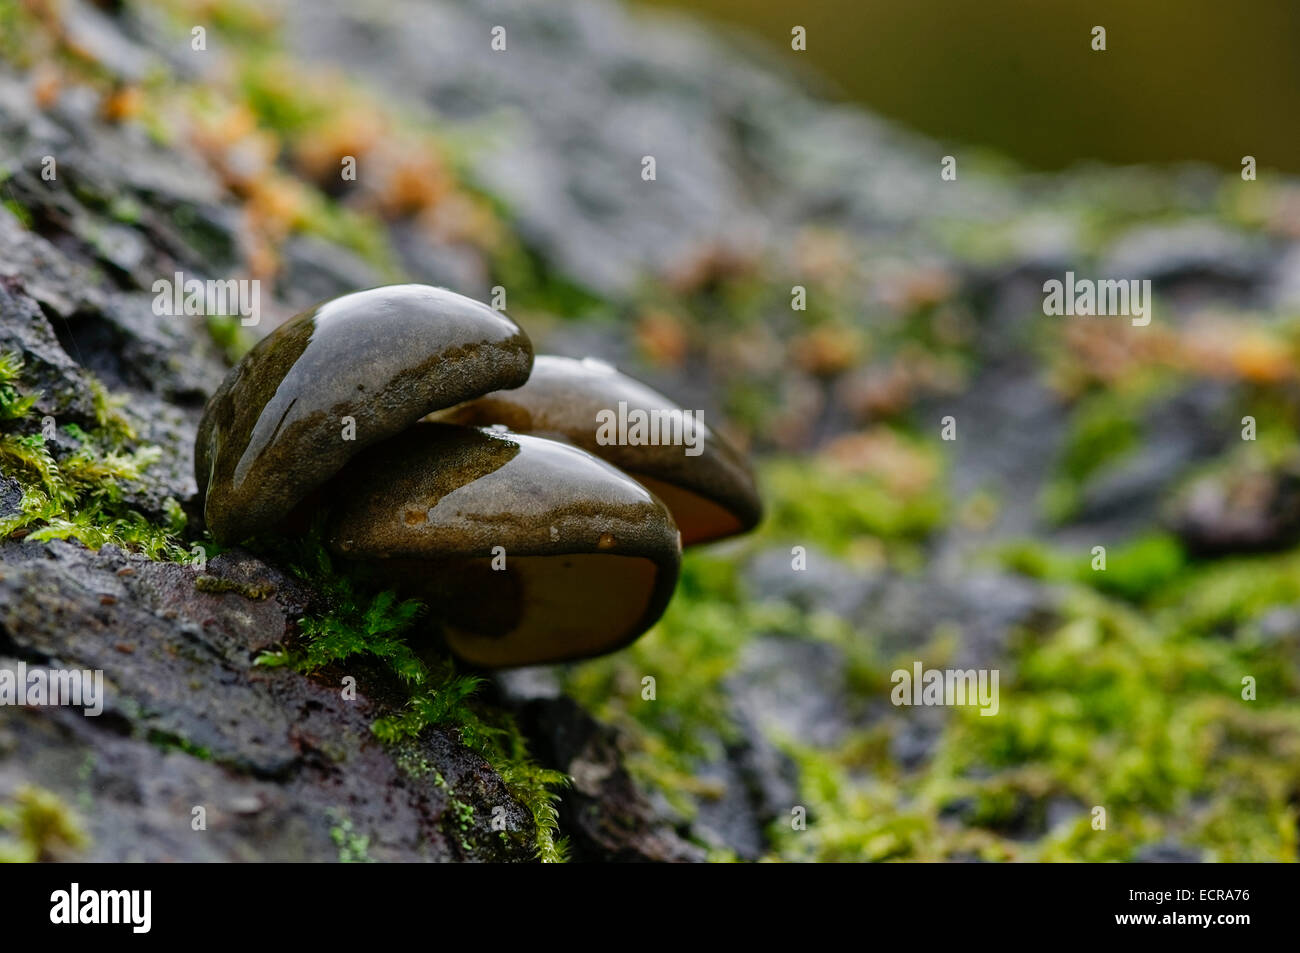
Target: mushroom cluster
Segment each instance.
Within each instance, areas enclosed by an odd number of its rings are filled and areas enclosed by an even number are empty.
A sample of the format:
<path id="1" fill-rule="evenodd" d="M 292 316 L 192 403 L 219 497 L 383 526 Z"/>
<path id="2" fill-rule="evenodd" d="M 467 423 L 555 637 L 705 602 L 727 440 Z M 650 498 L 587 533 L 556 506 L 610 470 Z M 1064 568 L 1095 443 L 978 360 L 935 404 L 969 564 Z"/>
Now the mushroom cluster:
<path id="1" fill-rule="evenodd" d="M 680 570 L 681 548 L 746 531 L 758 523 L 762 510 L 751 471 L 742 457 L 687 411 L 602 362 L 535 355 L 527 335 L 504 314 L 448 290 L 422 285 L 397 285 L 344 295 L 294 317 L 260 342 L 232 370 L 205 408 L 195 443 L 196 478 L 207 528 L 219 543 L 233 544 L 265 532 L 295 532 L 321 513 L 328 550 L 359 572 L 429 602 L 450 649 L 468 662 L 485 667 L 519 666 L 594 656 L 626 645 L 657 622 L 670 600 Z M 678 432 L 691 443 L 607 439 L 598 424 L 616 412 L 685 422 Z"/>

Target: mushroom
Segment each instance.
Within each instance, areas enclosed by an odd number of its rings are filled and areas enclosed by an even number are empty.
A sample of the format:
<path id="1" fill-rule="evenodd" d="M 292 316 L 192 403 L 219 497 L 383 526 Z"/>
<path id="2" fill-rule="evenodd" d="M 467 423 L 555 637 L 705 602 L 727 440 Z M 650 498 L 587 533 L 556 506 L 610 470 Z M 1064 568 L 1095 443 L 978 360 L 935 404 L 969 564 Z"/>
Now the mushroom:
<path id="1" fill-rule="evenodd" d="M 431 419 L 473 425 L 503 425 L 514 431 L 563 439 L 619 467 L 655 493 L 668 507 L 680 529 L 684 545 L 699 544 L 751 530 L 760 520 L 762 508 L 752 472 L 743 457 L 693 415 L 656 391 L 599 360 L 538 355 L 527 383 L 517 389 L 492 393 L 433 415 Z M 693 445 L 612 440 L 601 430 L 611 424 L 618 426 L 639 412 L 649 421 L 685 420 L 681 436 Z"/>
<path id="2" fill-rule="evenodd" d="M 698 542 L 742 531 L 756 524 L 761 507 L 745 462 L 699 422 L 688 434 L 699 455 L 686 455 L 682 446 L 621 446 L 596 440 L 595 414 L 616 408 L 674 410 L 666 398 L 599 362 L 534 357 L 530 340 L 507 316 L 447 290 L 421 285 L 398 285 L 344 295 L 296 316 L 259 343 L 230 373 L 206 406 L 195 441 L 196 478 L 207 526 L 218 543 L 239 542 L 264 531 L 294 532 L 311 513 L 323 515 L 325 545 L 355 571 L 429 602 L 450 649 L 472 664 L 495 667 L 563 661 L 612 651 L 634 640 L 662 616 L 678 578 L 683 540 Z"/>
<path id="3" fill-rule="evenodd" d="M 326 524 L 326 545 L 353 565 L 426 601 L 440 620 L 446 642 L 459 657 L 485 668 L 547 663 L 602 654 L 624 646 L 654 624 L 667 606 L 679 573 L 680 545 L 677 529 L 663 504 L 628 475 L 575 447 L 533 436 L 438 423 L 419 423 L 349 465 L 337 482 L 337 506 Z"/>
<path id="4" fill-rule="evenodd" d="M 233 368 L 207 405 L 197 432 L 195 452 L 196 480 L 207 526 L 218 542 L 238 541 L 277 525 L 360 450 L 399 433 L 429 413 L 497 389 L 520 386 L 528 376 L 534 355 L 527 335 L 505 315 L 471 299 L 440 288 L 407 283 L 335 297 L 291 319 L 260 342 Z"/>

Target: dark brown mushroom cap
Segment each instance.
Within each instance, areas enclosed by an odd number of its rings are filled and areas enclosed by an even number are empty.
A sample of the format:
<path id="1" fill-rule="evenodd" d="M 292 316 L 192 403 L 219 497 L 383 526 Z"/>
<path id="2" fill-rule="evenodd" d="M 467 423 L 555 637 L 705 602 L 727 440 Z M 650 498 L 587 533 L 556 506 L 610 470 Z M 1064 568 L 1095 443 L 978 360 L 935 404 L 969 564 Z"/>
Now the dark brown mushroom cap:
<path id="1" fill-rule="evenodd" d="M 539 437 L 437 423 L 420 423 L 351 462 L 333 486 L 336 507 L 326 526 L 326 543 L 335 554 L 369 567 L 380 579 L 431 602 L 452 651 L 473 664 L 496 667 L 546 663 L 601 654 L 625 646 L 657 621 L 671 597 L 680 567 L 680 538 L 668 510 L 652 494 L 621 471 L 573 446 Z"/>
<path id="2" fill-rule="evenodd" d="M 699 425 L 701 453 L 690 457 L 680 445 L 650 445 L 600 444 L 598 414 L 606 410 L 617 414 L 620 403 L 625 401 L 628 411 L 682 411 L 672 400 L 600 361 L 538 355 L 528 382 L 514 391 L 493 393 L 434 415 L 435 419 L 470 425 L 503 425 L 513 431 L 560 437 L 623 469 L 658 495 L 668 506 L 681 531 L 684 544 L 702 543 L 750 530 L 761 520 L 762 507 L 752 471 L 743 457 L 705 425 Z"/>
<path id="3" fill-rule="evenodd" d="M 527 380 L 533 357 L 531 341 L 509 318 L 483 304 L 441 288 L 410 284 L 383 287 L 335 298 L 289 320 L 252 349 L 228 375 L 205 409 L 196 440 L 196 478 L 208 528 L 219 542 L 238 541 L 280 523 L 310 492 L 331 479 L 359 450 L 395 435 L 431 412 L 500 388 L 515 387 Z M 355 439 L 344 439 L 345 416 L 355 420 Z"/>

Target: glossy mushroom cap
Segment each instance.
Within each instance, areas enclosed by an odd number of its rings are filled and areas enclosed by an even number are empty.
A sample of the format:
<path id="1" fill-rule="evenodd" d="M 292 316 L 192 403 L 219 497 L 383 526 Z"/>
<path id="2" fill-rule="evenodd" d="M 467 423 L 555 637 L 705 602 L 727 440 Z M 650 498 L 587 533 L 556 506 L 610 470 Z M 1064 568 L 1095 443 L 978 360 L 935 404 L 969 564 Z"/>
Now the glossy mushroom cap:
<path id="1" fill-rule="evenodd" d="M 602 361 L 538 355 L 527 384 L 513 391 L 493 393 L 437 414 L 434 419 L 470 425 L 502 425 L 514 431 L 559 437 L 619 467 L 654 492 L 668 507 L 680 529 L 684 545 L 703 543 L 750 530 L 760 521 L 762 509 L 752 472 L 742 456 L 702 423 L 698 425 L 699 455 L 686 455 L 683 445 L 635 445 L 600 442 L 602 414 L 618 416 L 621 402 L 628 411 L 682 411 L 666 397 Z"/>
<path id="2" fill-rule="evenodd" d="M 664 505 L 629 476 L 573 446 L 533 436 L 436 423 L 420 423 L 351 462 L 335 484 L 338 503 L 325 531 L 330 550 L 431 604 L 453 652 L 471 663 L 491 668 L 546 663 L 601 654 L 625 646 L 657 621 L 670 599 L 681 566 L 678 531 Z"/>
<path id="3" fill-rule="evenodd" d="M 431 412 L 501 388 L 514 388 L 527 380 L 533 357 L 531 341 L 509 318 L 483 304 L 441 288 L 410 284 L 383 287 L 335 298 L 289 320 L 252 349 L 230 373 L 205 408 L 196 439 L 196 478 L 208 528 L 219 543 L 235 542 L 278 525 L 307 495 L 333 477 L 358 451 L 397 434 Z"/>

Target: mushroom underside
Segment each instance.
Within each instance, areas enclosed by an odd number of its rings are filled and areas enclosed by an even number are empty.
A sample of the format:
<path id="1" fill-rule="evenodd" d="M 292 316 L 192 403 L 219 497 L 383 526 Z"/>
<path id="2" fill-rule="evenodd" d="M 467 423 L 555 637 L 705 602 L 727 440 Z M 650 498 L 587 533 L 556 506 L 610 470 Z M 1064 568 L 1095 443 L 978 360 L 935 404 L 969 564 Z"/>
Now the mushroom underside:
<path id="1" fill-rule="evenodd" d="M 653 493 L 667 506 L 679 528 L 684 546 L 706 542 L 740 533 L 746 529 L 745 525 L 731 510 L 688 489 L 647 476 L 643 473 L 631 472 L 631 476 Z"/>
<path id="2" fill-rule="evenodd" d="M 554 555 L 509 555 L 503 567 L 490 556 L 436 560 L 392 559 L 369 562 L 365 569 L 410 595 L 426 602 L 449 647 L 464 661 L 491 668 L 551 663 L 608 653 L 629 643 L 655 622 L 665 609 L 673 580 L 661 580 L 662 568 L 649 558 L 598 553 L 575 553 Z"/>

